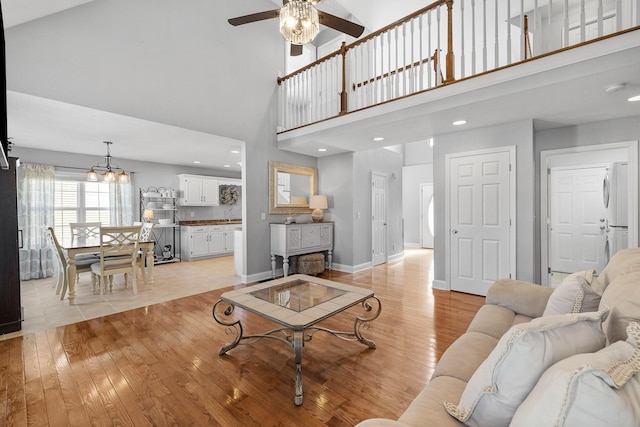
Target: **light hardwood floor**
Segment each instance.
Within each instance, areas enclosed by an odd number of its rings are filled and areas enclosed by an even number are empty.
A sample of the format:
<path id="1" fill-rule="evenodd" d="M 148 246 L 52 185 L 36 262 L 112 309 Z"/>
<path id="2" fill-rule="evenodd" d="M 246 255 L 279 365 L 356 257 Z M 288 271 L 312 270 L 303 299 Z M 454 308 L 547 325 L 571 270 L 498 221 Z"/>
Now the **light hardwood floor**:
<path id="1" fill-rule="evenodd" d="M 150 305 L 0 341 L 0 419 L 7 425 L 62 426 L 108 425 L 147 426 L 183 425 L 240 426 L 351 426 L 368 417 L 397 418 L 428 381 L 442 352 L 465 330 L 485 298 L 431 289 L 432 271 L 431 251 L 408 249 L 402 261 L 386 264 L 355 274 L 326 271 L 321 277 L 372 289 L 382 302 L 382 313 L 364 334 L 376 342 L 378 348 L 370 349 L 358 343 L 345 342 L 327 334 L 318 334 L 304 346 L 302 371 L 304 390 L 304 403 L 298 407 L 293 404 L 295 366 L 291 347 L 269 339 L 237 347 L 224 356 L 218 356 L 219 347 L 232 339 L 213 319 L 210 311 L 221 293 L 238 285 Z M 243 321 L 246 332 L 255 333 L 275 326 L 253 314 L 237 309 L 234 314 Z M 347 329 L 352 325 L 355 307 L 326 321 L 323 325 L 333 329 Z M 209 277 L 175 273 L 175 286 L 186 286 Z M 190 262 L 171 266 L 178 271 Z"/>

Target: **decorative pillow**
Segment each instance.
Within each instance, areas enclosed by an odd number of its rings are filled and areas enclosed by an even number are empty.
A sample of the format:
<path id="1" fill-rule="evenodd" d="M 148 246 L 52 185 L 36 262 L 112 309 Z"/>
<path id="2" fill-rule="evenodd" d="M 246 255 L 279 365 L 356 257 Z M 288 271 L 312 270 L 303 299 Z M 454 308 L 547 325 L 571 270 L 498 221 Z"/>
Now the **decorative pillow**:
<path id="1" fill-rule="evenodd" d="M 608 312 L 608 307 L 596 313 L 578 313 L 543 317 L 534 319 L 528 323 L 515 325 L 502 337 L 494 349 L 471 377 L 457 405 L 450 402 L 445 402 L 445 408 L 450 415 L 470 426 L 508 426 L 514 414 L 547 368 L 558 361 L 575 354 L 597 351 L 604 346 L 605 338 L 601 328 L 601 322 Z"/>
<path id="2" fill-rule="evenodd" d="M 627 332 L 630 338 L 626 341 L 618 341 L 596 353 L 577 355 L 558 362 L 545 372 L 533 390 L 514 415 L 511 426 L 519 427 L 574 426 L 594 426 L 637 427 L 640 422 L 640 326 L 635 322 L 628 325 Z"/>
<path id="3" fill-rule="evenodd" d="M 543 316 L 572 313 L 589 312 L 594 312 L 598 310 L 602 292 L 598 293 L 596 290 L 601 288 L 597 279 L 593 275 L 596 270 L 588 270 L 582 272 L 574 273 L 566 277 L 558 287 L 553 292 L 549 299 L 546 307 Z"/>

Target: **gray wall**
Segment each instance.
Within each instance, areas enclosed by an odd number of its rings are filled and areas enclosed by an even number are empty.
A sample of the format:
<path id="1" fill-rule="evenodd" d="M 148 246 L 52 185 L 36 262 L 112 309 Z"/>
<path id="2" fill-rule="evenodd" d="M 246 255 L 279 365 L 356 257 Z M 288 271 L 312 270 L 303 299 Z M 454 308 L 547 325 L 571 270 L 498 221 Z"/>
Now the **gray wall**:
<path id="1" fill-rule="evenodd" d="M 354 190 L 353 167 L 353 153 L 346 153 L 320 158 L 318 160 L 318 193 L 328 196 L 329 209 L 325 213 L 325 220 L 334 222 L 334 264 L 353 266 L 353 224 L 355 220 L 353 198 Z"/>
<path id="2" fill-rule="evenodd" d="M 516 249 L 517 253 L 516 270 L 516 277 L 522 280 L 532 281 L 535 275 L 534 262 L 534 192 L 534 160 L 533 139 L 534 133 L 532 121 L 529 120 L 466 131 L 436 137 L 434 144 L 434 218 L 435 225 L 434 240 L 434 279 L 440 281 L 446 280 L 446 240 L 449 236 L 446 224 L 447 207 L 445 203 L 445 155 L 492 148 L 516 146 L 517 183 L 516 196 Z"/>
<path id="3" fill-rule="evenodd" d="M 403 246 L 402 237 L 402 157 L 399 153 L 383 149 L 378 149 L 355 153 L 349 153 L 319 158 L 318 163 L 319 184 L 320 192 L 329 195 L 330 214 L 329 219 L 335 222 L 335 237 L 334 260 L 338 267 L 348 270 L 357 270 L 371 266 L 371 175 L 373 171 L 387 174 L 388 182 L 388 192 L 387 233 L 388 237 L 387 252 L 389 257 L 401 254 Z"/>

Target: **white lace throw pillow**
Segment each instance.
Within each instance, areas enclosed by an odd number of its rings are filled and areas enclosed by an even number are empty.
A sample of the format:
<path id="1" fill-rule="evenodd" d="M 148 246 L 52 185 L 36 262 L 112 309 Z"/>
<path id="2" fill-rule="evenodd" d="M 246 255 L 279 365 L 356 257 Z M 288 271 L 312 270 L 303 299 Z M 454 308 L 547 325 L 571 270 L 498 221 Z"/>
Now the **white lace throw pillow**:
<path id="1" fill-rule="evenodd" d="M 628 341 L 619 341 L 595 353 L 577 355 L 558 362 L 545 372 L 531 393 L 516 412 L 511 425 L 515 427 L 563 427 L 576 426 L 637 427 L 640 423 L 640 326 L 633 321 L 627 328 Z"/>
<path id="2" fill-rule="evenodd" d="M 588 270 L 586 271 L 574 273 L 566 277 L 561 283 L 553 292 L 548 301 L 543 316 L 572 313 L 589 312 L 593 312 L 597 311 L 603 291 L 597 278 L 594 276 L 595 270 Z"/>
<path id="3" fill-rule="evenodd" d="M 548 316 L 535 319 L 528 323 L 515 325 L 502 337 L 494 349 L 471 377 L 458 404 L 445 401 L 445 408 L 450 415 L 470 426 L 481 426 L 504 427 L 508 426 L 516 410 L 534 387 L 545 370 L 558 361 L 575 354 L 597 351 L 605 345 L 605 337 L 600 325 L 608 312 L 608 307 L 598 312 Z"/>

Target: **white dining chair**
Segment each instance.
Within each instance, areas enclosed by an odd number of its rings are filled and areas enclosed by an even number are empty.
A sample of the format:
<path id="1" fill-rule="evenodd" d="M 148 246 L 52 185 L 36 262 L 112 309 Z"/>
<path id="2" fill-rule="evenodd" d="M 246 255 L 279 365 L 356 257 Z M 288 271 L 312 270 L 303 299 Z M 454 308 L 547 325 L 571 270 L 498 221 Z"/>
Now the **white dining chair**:
<path id="1" fill-rule="evenodd" d="M 141 230 L 141 226 L 127 226 L 123 227 L 100 227 L 100 253 L 99 257 L 100 261 L 91 265 L 92 279 L 95 286 L 97 279 L 100 292 L 100 298 L 104 300 L 104 292 L 106 284 L 106 279 L 109 278 L 109 289 L 111 293 L 113 289 L 113 275 L 123 273 L 124 277 L 125 288 L 127 288 L 128 278 L 131 277 L 133 293 L 137 295 L 137 285 L 136 274 L 138 254 L 138 247 Z"/>
<path id="2" fill-rule="evenodd" d="M 68 258 L 61 247 L 58 241 L 53 228 L 51 227 L 46 227 L 44 231 L 46 240 L 53 253 L 53 257 L 57 266 L 56 291 L 56 295 L 60 293 L 60 299 L 63 300 L 66 294 L 68 286 L 68 268 L 69 262 Z M 91 271 L 91 265 L 97 260 L 95 259 L 76 259 L 76 269 L 77 273 Z"/>

